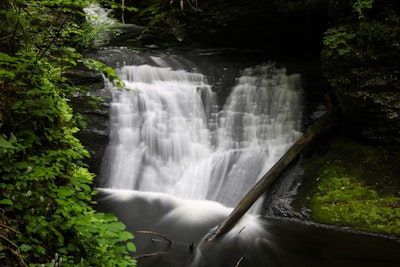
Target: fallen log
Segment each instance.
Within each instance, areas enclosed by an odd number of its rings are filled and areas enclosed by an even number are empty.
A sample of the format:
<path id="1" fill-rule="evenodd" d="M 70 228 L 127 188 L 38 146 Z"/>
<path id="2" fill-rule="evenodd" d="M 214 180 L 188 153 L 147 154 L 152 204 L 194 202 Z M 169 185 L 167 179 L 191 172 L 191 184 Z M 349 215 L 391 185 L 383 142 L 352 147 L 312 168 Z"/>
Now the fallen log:
<path id="1" fill-rule="evenodd" d="M 283 172 L 290 164 L 293 160 L 297 158 L 306 147 L 317 137 L 331 129 L 337 124 L 336 116 L 336 112 L 327 112 L 317 120 L 311 128 L 295 143 L 289 149 L 280 159 L 253 187 L 244 197 L 222 224 L 220 224 L 214 233 L 212 233 L 210 237 L 206 239 L 205 243 L 210 243 L 215 241 L 231 230 L 235 225 L 254 203 Z"/>

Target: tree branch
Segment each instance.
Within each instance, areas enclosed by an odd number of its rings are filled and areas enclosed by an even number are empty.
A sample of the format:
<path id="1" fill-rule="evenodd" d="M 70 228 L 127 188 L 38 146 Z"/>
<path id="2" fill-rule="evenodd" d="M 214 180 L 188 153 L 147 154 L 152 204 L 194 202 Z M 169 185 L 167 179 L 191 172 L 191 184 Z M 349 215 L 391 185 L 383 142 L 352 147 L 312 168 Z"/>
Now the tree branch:
<path id="1" fill-rule="evenodd" d="M 173 242 L 168 238 L 164 235 L 160 233 L 152 231 L 138 231 L 135 233 L 144 234 L 149 234 L 158 236 L 162 238 L 168 242 L 168 243 L 172 244 Z"/>
<path id="2" fill-rule="evenodd" d="M 239 266 L 244 259 L 244 256 L 242 256 L 238 261 L 235 266 L 235 267 L 239 267 Z"/>

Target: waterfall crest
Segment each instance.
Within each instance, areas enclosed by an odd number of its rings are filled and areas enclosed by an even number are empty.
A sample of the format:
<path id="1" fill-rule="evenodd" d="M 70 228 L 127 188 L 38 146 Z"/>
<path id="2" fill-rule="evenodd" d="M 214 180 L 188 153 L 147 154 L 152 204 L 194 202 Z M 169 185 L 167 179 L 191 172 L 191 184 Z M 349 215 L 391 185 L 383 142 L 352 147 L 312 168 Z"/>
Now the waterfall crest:
<path id="1" fill-rule="evenodd" d="M 232 208 L 256 182 L 279 158 L 300 135 L 302 95 L 300 74 L 287 75 L 285 68 L 277 68 L 273 63 L 254 66 L 243 70 L 224 106 L 217 108 L 215 94 L 205 75 L 166 67 L 157 67 L 148 65 L 128 66 L 119 69 L 120 76 L 130 90 L 123 90 L 110 86 L 112 93 L 112 101 L 110 111 L 110 141 L 103 160 L 100 187 L 164 193 L 185 199 L 217 201 Z"/>

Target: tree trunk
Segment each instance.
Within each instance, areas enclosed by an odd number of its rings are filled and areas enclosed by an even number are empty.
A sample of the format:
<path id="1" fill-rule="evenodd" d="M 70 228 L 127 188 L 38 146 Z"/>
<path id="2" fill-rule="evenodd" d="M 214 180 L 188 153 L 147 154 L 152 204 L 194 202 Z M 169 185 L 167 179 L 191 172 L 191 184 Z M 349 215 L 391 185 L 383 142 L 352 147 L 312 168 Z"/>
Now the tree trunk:
<path id="1" fill-rule="evenodd" d="M 256 184 L 244 197 L 235 208 L 222 224 L 219 225 L 217 229 L 205 242 L 210 243 L 215 241 L 231 230 L 234 226 L 254 203 L 282 173 L 290 164 L 294 159 L 298 157 L 307 145 L 323 132 L 333 128 L 336 124 L 336 117 L 334 112 L 328 112 L 318 119 L 316 123 L 300 138 L 260 180 Z"/>

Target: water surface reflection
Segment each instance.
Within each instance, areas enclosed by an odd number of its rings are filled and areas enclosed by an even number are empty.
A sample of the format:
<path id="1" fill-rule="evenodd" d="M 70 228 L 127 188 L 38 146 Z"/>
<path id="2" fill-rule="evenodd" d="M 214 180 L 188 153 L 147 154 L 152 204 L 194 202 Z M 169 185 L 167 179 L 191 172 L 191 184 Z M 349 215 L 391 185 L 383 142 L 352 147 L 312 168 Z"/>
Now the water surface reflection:
<path id="1" fill-rule="evenodd" d="M 102 211 L 115 213 L 127 226 L 129 231 L 135 234 L 135 243 L 137 247 L 137 252 L 135 256 L 139 257 L 139 266 L 165 266 L 184 267 L 191 266 L 195 267 L 205 266 L 209 267 L 230 266 L 273 266 L 305 266 L 309 267 L 316 266 L 364 267 L 393 266 L 400 266 L 400 244 L 399 240 L 351 232 L 343 229 L 330 228 L 303 222 L 265 218 L 258 216 L 246 215 L 235 228 L 218 242 L 208 246 L 201 246 L 202 242 L 223 219 L 228 216 L 231 210 L 216 202 L 185 200 L 159 193 L 149 193 L 126 190 L 116 190 L 108 189 L 101 190 L 97 198 L 99 203 L 97 208 Z M 135 233 L 142 230 L 155 232 L 166 236 L 172 243 L 156 235 Z"/>

